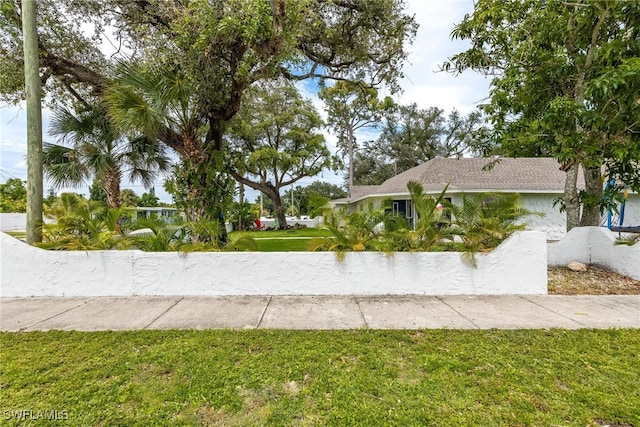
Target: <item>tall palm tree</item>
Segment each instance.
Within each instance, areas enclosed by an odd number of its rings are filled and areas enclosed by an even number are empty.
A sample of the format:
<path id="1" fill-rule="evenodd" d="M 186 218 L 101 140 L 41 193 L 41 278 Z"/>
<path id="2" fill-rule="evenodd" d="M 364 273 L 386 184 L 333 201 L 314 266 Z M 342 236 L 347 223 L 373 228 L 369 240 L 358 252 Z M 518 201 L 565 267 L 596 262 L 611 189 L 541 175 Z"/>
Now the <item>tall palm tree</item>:
<path id="1" fill-rule="evenodd" d="M 159 173 L 168 170 L 170 161 L 163 147 L 145 136 L 129 139 L 111 124 L 104 109 L 98 108 L 75 112 L 65 108 L 60 109 L 54 114 L 50 126 L 50 134 L 59 136 L 58 144 L 45 143 L 43 153 L 44 171 L 55 187 L 77 187 L 91 178 L 98 178 L 106 194 L 108 207 L 117 208 L 121 205 L 120 186 L 124 175 L 132 182 L 140 181 L 146 188 L 150 188 Z"/>

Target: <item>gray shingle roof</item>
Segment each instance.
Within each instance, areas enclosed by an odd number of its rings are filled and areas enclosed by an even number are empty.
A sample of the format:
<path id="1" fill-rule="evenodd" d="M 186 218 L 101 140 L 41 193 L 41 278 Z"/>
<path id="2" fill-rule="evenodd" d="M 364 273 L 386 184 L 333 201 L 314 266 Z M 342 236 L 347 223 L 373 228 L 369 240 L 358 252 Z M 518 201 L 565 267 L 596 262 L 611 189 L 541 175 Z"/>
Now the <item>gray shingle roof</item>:
<path id="1" fill-rule="evenodd" d="M 435 158 L 389 179 L 379 186 L 365 186 L 357 194 L 352 195 L 351 199 L 358 199 L 366 195 L 407 193 L 407 182 L 414 181 L 421 183 L 426 191 L 440 191 L 449 183 L 449 190 L 474 191 L 550 192 L 563 192 L 566 174 L 560 168 L 559 162 L 552 158 L 502 158 L 498 159 L 484 158 L 465 158 L 461 159 L 445 158 Z M 583 187 L 581 175 L 579 181 L 579 187 Z"/>
<path id="2" fill-rule="evenodd" d="M 562 191 L 564 187 L 565 173 L 559 169 L 559 165 L 555 159 L 549 158 L 502 158 L 498 159 L 474 158 L 453 159 L 449 158 L 436 158 L 419 165 L 384 182 L 378 189 L 378 193 L 406 192 L 406 183 L 412 180 L 421 183 L 426 190 L 438 190 L 448 183 L 450 189 L 471 190 L 507 190 Z"/>

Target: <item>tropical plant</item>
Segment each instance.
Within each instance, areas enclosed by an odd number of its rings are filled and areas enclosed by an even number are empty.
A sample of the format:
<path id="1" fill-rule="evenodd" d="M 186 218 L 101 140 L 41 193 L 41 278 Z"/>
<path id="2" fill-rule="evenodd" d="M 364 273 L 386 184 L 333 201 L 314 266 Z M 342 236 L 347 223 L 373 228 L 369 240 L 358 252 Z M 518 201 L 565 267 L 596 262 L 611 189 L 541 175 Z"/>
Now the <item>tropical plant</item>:
<path id="1" fill-rule="evenodd" d="M 526 223 L 522 222 L 523 217 L 533 215 L 543 215 L 531 211 L 521 206 L 519 194 L 489 193 L 481 193 L 470 195 L 462 194 L 462 203 L 458 205 L 449 204 L 448 208 L 453 216 L 453 225 L 462 240 L 462 244 L 458 247 L 466 253 L 465 258 L 475 266 L 475 258 L 471 255 L 477 252 L 492 249 L 496 247 L 516 231 L 525 229 Z"/>
<path id="2" fill-rule="evenodd" d="M 228 214 L 228 221 L 233 225 L 234 229 L 240 231 L 245 230 L 249 230 L 255 227 L 256 211 L 255 206 L 246 201 L 242 203 L 234 202 Z"/>
<path id="3" fill-rule="evenodd" d="M 131 132 L 140 132 L 160 141 L 178 154 L 181 160 L 172 167 L 171 177 L 165 181 L 164 188 L 172 197 L 177 208 L 183 211 L 188 221 L 197 222 L 203 220 L 222 220 L 223 213 L 232 200 L 234 181 L 222 167 L 222 157 L 219 152 L 212 154 L 204 150 L 203 143 L 206 133 L 207 118 L 202 106 L 197 99 L 197 94 L 192 81 L 185 72 L 174 67 L 146 67 L 138 63 L 127 64 L 121 63 L 117 68 L 117 75 L 113 86 L 108 90 L 106 95 L 110 115 L 117 124 Z M 222 233 L 222 240 L 226 240 L 226 233 Z M 200 237 L 193 235 L 195 241 Z"/>
<path id="4" fill-rule="evenodd" d="M 121 225 L 123 217 L 128 216 L 126 207 L 114 208 L 107 208 L 96 202 L 87 200 L 73 193 L 63 193 L 58 200 L 48 209 L 47 214 L 56 218 L 56 223 L 43 225 L 43 242 L 37 246 L 47 249 L 70 250 L 86 250 L 124 248 L 128 247 L 129 242 L 122 233 Z"/>
<path id="5" fill-rule="evenodd" d="M 155 220 L 143 220 L 136 223 L 137 227 L 149 228 L 149 232 L 131 238 L 132 246 L 143 251 L 154 252 L 192 252 L 225 251 L 236 251 L 257 250 L 256 241 L 248 234 L 235 233 L 227 243 L 222 246 L 220 239 L 216 238 L 220 233 L 220 222 L 202 220 L 198 222 L 187 222 L 183 224 L 168 224 Z M 196 241 L 191 237 L 196 234 L 200 237 Z"/>
<path id="6" fill-rule="evenodd" d="M 407 185 L 415 211 L 413 227 L 406 218 L 393 214 L 387 202 L 379 210 L 348 213 L 341 211 L 327 216 L 325 225 L 333 234 L 333 238 L 312 240 L 309 249 L 316 251 L 327 250 L 336 252 L 339 259 L 344 258 L 344 252 L 372 250 L 388 253 L 397 252 L 432 251 L 461 251 L 463 260 L 472 266 L 476 266 L 475 253 L 495 248 L 516 231 L 524 229 L 525 225 L 521 218 L 530 215 L 542 215 L 530 211 L 520 206 L 518 194 L 482 193 L 470 196 L 463 194 L 461 206 L 457 206 L 448 201 L 445 197 L 448 186 L 443 189 L 436 197 L 426 194 L 419 183 L 410 181 Z"/>
<path id="7" fill-rule="evenodd" d="M 436 198 L 424 193 L 423 187 L 418 182 L 410 181 L 407 185 L 415 209 L 416 217 L 412 230 L 407 219 L 396 216 L 389 218 L 385 224 L 384 240 L 387 251 L 419 251 L 452 250 L 454 237 L 457 233 L 457 229 L 451 226 L 449 219 L 443 210 L 450 205 L 445 199 L 446 186 Z"/>
<path id="8" fill-rule="evenodd" d="M 185 237 L 182 227 L 178 225 L 166 224 L 156 219 L 148 220 L 144 220 L 136 221 L 135 226 L 138 230 L 143 230 L 147 231 L 140 234 L 136 234 L 131 237 L 131 247 L 147 252 L 172 252 L 180 250 L 185 243 Z"/>
<path id="9" fill-rule="evenodd" d="M 330 213 L 325 219 L 325 225 L 334 236 L 330 238 L 320 238 L 312 239 L 309 245 L 309 250 L 314 251 L 332 251 L 336 252 L 336 258 L 340 260 L 344 258 L 345 252 L 376 251 L 382 248 L 380 239 L 384 231 L 384 225 L 389 216 L 384 207 L 376 210 L 370 209 L 363 211 L 350 212 L 340 211 Z"/>
<path id="10" fill-rule="evenodd" d="M 152 185 L 159 172 L 167 170 L 169 163 L 169 159 L 161 146 L 143 136 L 133 139 L 128 139 L 113 126 L 102 109 L 98 107 L 73 112 L 66 108 L 62 108 L 56 111 L 52 118 L 49 133 L 59 136 L 59 141 L 68 145 L 45 143 L 43 151 L 44 172 L 55 187 L 77 186 L 82 184 L 92 177 L 100 182 L 106 194 L 107 207 L 118 208 L 121 204 L 120 186 L 123 175 L 128 176 L 131 182 L 140 181 L 148 188 Z"/>

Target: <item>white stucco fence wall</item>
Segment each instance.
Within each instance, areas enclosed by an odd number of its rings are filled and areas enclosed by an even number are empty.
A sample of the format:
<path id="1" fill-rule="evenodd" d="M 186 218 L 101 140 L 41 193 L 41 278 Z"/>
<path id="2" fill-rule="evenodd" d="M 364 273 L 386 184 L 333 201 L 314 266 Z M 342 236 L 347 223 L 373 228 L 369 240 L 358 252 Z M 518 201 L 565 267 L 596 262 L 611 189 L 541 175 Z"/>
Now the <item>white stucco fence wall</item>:
<path id="1" fill-rule="evenodd" d="M 26 213 L 0 213 L 0 231 L 26 231 Z M 45 223 L 50 223 L 54 221 L 49 218 L 45 217 L 44 220 Z"/>
<path id="2" fill-rule="evenodd" d="M 604 227 L 578 227 L 573 229 L 559 241 L 548 244 L 548 262 L 550 266 L 566 265 L 573 261 L 604 266 L 614 271 L 640 281 L 640 242 L 632 246 L 622 245 L 614 245 L 619 233 L 612 232 Z"/>
<path id="3" fill-rule="evenodd" d="M 147 253 L 139 251 L 48 251 L 32 247 L 0 232 L 2 254 L 0 295 L 4 297 L 65 296 L 191 295 L 198 296 L 243 295 L 387 295 L 420 294 L 424 295 L 543 294 L 547 292 L 547 267 L 545 234 L 540 232 L 521 232 L 514 235 L 493 252 L 478 255 L 478 268 L 470 268 L 462 262 L 459 253 L 397 253 L 392 256 L 376 253 L 348 253 L 343 261 L 337 261 L 334 253 L 289 252 L 285 253 Z"/>
<path id="4" fill-rule="evenodd" d="M 16 231 L 20 230 L 22 231 L 26 230 L 26 213 L 0 213 L 0 231 Z"/>

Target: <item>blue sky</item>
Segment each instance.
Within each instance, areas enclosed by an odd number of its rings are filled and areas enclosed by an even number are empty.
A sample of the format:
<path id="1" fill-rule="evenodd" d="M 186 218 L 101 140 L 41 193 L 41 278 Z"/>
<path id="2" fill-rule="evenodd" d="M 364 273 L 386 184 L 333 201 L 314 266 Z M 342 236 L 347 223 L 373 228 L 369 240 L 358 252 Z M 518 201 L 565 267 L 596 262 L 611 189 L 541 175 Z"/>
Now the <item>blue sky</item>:
<path id="1" fill-rule="evenodd" d="M 457 77 L 447 73 L 437 72 L 438 68 L 447 58 L 465 49 L 467 44 L 461 41 L 451 41 L 450 34 L 454 25 L 462 20 L 465 14 L 473 12 L 473 0 L 440 0 L 436 1 L 408 0 L 409 13 L 414 14 L 420 25 L 414 44 L 409 47 L 410 55 L 409 60 L 403 71 L 407 77 L 400 82 L 403 92 L 392 97 L 401 104 L 417 103 L 420 108 L 436 106 L 448 112 L 455 108 L 465 114 L 470 112 L 488 96 L 490 80 L 468 71 Z M 0 106 L 0 183 L 11 177 L 26 179 L 26 114 L 23 106 Z M 340 185 L 344 182 L 342 175 L 327 171 L 318 176 L 302 179 L 297 185 L 307 185 L 316 180 L 321 180 Z M 317 99 L 313 85 L 304 85 L 302 88 L 306 96 L 311 98 L 322 114 L 322 103 Z M 47 134 L 49 111 L 43 110 L 44 141 L 55 142 L 55 139 Z M 171 202 L 170 196 L 165 193 L 161 182 L 157 182 L 156 193 L 162 201 Z M 325 137 L 330 148 L 335 151 L 336 136 L 325 131 Z M 140 185 L 123 183 L 123 187 L 133 189 L 139 196 L 146 190 Z M 248 188 L 247 195 L 248 200 L 253 201 L 258 194 Z M 88 185 L 71 191 L 88 194 Z M 372 135 L 360 134 L 360 139 L 371 139 Z M 50 186 L 45 182 L 45 192 Z M 382 96 L 388 95 L 382 90 Z"/>

